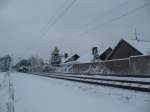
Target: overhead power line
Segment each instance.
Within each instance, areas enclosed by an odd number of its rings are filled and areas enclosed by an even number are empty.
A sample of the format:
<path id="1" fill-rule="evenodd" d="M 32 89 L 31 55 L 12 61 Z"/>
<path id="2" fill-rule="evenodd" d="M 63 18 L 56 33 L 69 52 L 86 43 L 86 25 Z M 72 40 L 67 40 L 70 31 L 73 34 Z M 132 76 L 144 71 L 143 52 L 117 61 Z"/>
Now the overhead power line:
<path id="1" fill-rule="evenodd" d="M 40 33 L 39 38 L 42 39 L 42 37 L 43 37 L 49 32 L 50 28 L 51 28 L 64 16 L 75 3 L 77 0 L 65 0 L 55 12 L 57 12 L 52 16 L 51 16 L 47 23 L 48 24 L 44 24 L 46 25 L 40 30 Z M 37 39 L 35 41 L 39 41 Z M 34 47 L 30 48 L 33 49 L 33 48 Z M 38 42 L 34 42 L 36 43 Z"/>
<path id="2" fill-rule="evenodd" d="M 72 0 L 72 2 L 61 12 L 63 13 L 60 13 L 56 19 L 52 22 L 49 28 L 50 28 L 58 22 L 66 13 L 66 12 L 70 11 L 69 10 L 74 4 L 77 0 Z"/>
<path id="3" fill-rule="evenodd" d="M 46 24 L 42 29 L 41 32 L 45 31 L 51 23 L 55 18 L 57 16 L 57 12 L 58 14 L 61 9 L 62 11 L 65 6 L 70 0 L 65 0 L 55 12 L 55 14 L 51 16 L 47 23 Z"/>
<path id="4" fill-rule="evenodd" d="M 88 30 L 81 34 L 82 35 L 84 35 L 90 32 L 98 29 L 99 28 L 111 23 L 119 20 L 127 16 L 139 11 L 140 10 L 146 7 L 150 6 L 150 2 L 148 3 L 146 3 L 136 8 L 134 8 L 134 9 L 127 12 L 119 16 L 109 20 L 100 24 L 99 24 L 92 28 Z"/>
<path id="5" fill-rule="evenodd" d="M 46 35 L 55 24 L 57 24 L 58 21 L 63 17 L 64 17 L 64 16 L 71 8 L 75 3 L 77 0 L 73 0 L 63 9 L 62 9 L 61 13 L 59 13 L 56 17 L 56 18 L 50 20 L 46 26 L 48 26 L 47 29 L 46 28 L 42 34 L 42 37 Z M 65 5 L 68 1 L 65 1 L 64 4 Z"/>
<path id="6" fill-rule="evenodd" d="M 86 28 L 92 25 L 92 24 L 97 22 L 101 20 L 105 17 L 109 15 L 115 11 L 116 11 L 116 9 L 120 8 L 128 4 L 131 0 L 128 0 L 120 4 L 118 4 L 114 7 L 106 11 L 101 15 L 100 15 L 97 17 L 93 19 L 88 23 L 83 26 Z"/>

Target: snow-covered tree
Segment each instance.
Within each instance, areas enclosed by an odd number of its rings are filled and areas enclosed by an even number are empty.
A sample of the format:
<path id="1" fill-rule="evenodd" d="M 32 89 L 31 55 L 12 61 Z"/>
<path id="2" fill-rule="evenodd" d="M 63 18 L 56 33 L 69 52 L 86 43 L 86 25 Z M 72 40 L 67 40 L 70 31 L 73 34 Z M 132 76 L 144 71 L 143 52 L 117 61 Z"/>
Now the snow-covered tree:
<path id="1" fill-rule="evenodd" d="M 61 58 L 60 51 L 58 48 L 59 47 L 55 47 L 51 54 L 51 58 L 50 62 L 51 60 L 51 65 L 53 66 L 57 66 L 55 67 L 60 66 L 61 62 Z"/>
<path id="2" fill-rule="evenodd" d="M 28 72 L 30 67 L 31 67 L 31 65 L 30 61 L 26 59 L 23 59 L 19 61 L 15 66 L 16 70 L 20 72 Z"/>
<path id="3" fill-rule="evenodd" d="M 29 72 L 27 71 L 34 72 L 42 72 L 44 64 L 44 60 L 41 58 L 39 58 L 35 56 L 32 56 L 27 59 L 23 59 L 18 62 L 15 66 L 16 70 L 22 72 Z"/>
<path id="4" fill-rule="evenodd" d="M 9 68 L 11 61 L 11 56 L 7 55 L 5 56 L 0 58 L 0 69 L 3 71 L 8 71 L 9 69 Z"/>
<path id="5" fill-rule="evenodd" d="M 28 59 L 28 60 L 31 64 L 30 70 L 33 71 L 37 71 L 35 72 L 39 71 L 38 72 L 42 71 L 44 64 L 44 60 L 41 58 L 36 57 L 38 56 L 33 56 Z"/>

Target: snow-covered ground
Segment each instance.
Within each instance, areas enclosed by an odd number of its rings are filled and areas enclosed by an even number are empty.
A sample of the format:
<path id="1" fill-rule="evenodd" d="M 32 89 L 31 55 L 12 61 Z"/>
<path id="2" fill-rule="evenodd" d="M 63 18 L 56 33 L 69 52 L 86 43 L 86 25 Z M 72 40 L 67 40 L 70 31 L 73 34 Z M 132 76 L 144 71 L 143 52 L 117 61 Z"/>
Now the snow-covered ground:
<path id="1" fill-rule="evenodd" d="M 0 74 L 0 83 L 1 85 L 4 79 L 4 74 L 6 73 L 2 72 Z"/>
<path id="2" fill-rule="evenodd" d="M 57 79 L 47 78 L 39 76 L 34 76 L 29 74 L 17 73 L 12 73 L 14 85 L 15 93 L 15 112 L 150 112 L 150 94 L 148 93 L 144 93 L 126 90 L 108 87 L 98 86 L 86 84 L 75 82 L 61 80 Z"/>
<path id="3" fill-rule="evenodd" d="M 10 102 L 11 100 L 10 99 L 9 88 L 10 90 L 9 85 L 9 81 L 10 81 L 9 77 L 9 73 L 0 73 L 0 112 L 9 112 L 9 109 L 11 109 L 10 104 L 11 106 Z"/>
<path id="4" fill-rule="evenodd" d="M 6 99 L 6 94 L 5 96 L 6 92 L 5 94 L 6 91 L 4 87 L 5 84 L 3 84 L 4 78 L 4 73 L 1 73 L 0 76 L 0 112 L 4 112 L 3 111 L 5 112 L 6 110 L 6 101 L 8 101 L 4 99 Z"/>

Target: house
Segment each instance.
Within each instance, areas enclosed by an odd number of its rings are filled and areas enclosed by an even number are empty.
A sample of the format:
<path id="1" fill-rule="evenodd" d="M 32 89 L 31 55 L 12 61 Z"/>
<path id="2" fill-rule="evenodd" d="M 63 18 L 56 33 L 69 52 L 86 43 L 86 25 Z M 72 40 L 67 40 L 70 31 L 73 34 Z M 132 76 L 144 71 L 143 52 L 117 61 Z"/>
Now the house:
<path id="1" fill-rule="evenodd" d="M 108 48 L 107 49 L 102 51 L 99 57 L 99 59 L 103 60 L 103 61 L 107 59 L 108 55 L 112 52 L 112 48 L 110 47 Z"/>
<path id="2" fill-rule="evenodd" d="M 85 63 L 98 62 L 106 60 L 107 56 L 112 52 L 112 48 L 109 47 L 109 48 L 98 51 L 98 48 L 97 47 L 93 47 L 92 49 L 92 53 L 87 53 L 85 54 L 80 56 L 80 58 L 76 61 L 79 63 Z"/>
<path id="3" fill-rule="evenodd" d="M 79 63 L 89 63 L 99 61 L 101 61 L 99 55 L 98 47 L 94 47 L 93 46 L 92 51 L 91 53 L 87 53 L 85 54 L 80 56 L 80 58 L 76 61 Z"/>
<path id="4" fill-rule="evenodd" d="M 79 63 L 88 63 L 93 62 L 93 58 L 94 59 L 92 54 L 90 53 L 86 53 L 88 54 L 81 55 L 79 59 L 76 61 Z"/>
<path id="5" fill-rule="evenodd" d="M 64 60 L 64 63 L 72 62 L 77 60 L 81 57 L 77 54 L 72 55 L 74 56 L 69 57 Z"/>
<path id="6" fill-rule="evenodd" d="M 150 72 L 150 55 L 147 54 L 150 54 L 150 43 L 141 41 L 133 40 L 127 40 L 121 39 L 113 50 L 112 48 L 104 49 L 102 50 L 97 53 L 97 51 L 98 51 L 96 47 L 94 47 L 92 53 L 89 53 L 85 54 L 79 58 L 76 62 L 77 63 L 72 64 L 71 69 L 72 67 L 71 72 L 76 73 L 88 73 L 93 74 L 91 73 L 106 74 L 117 74 L 122 75 L 133 74 L 137 75 L 138 74 L 149 74 Z M 97 58 L 97 54 L 98 54 L 99 58 Z M 96 60 L 95 60 L 94 56 L 96 56 Z M 143 66 L 144 65 L 146 66 Z"/>
<path id="7" fill-rule="evenodd" d="M 109 55 L 108 54 L 107 60 L 121 59 L 125 58 L 129 58 L 131 56 L 145 55 L 150 53 L 150 43 L 141 42 L 141 41 L 132 40 L 126 41 L 128 40 L 121 39 L 119 42 Z"/>

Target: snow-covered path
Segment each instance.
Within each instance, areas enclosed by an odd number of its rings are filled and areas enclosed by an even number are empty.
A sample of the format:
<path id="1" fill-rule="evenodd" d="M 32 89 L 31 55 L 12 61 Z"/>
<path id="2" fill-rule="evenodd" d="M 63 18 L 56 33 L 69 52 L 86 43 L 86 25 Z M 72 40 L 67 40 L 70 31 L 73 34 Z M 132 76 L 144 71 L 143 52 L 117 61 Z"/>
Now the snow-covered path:
<path id="1" fill-rule="evenodd" d="M 0 73 L 0 112 L 7 112 L 8 108 L 7 110 L 7 104 L 9 99 L 8 88 L 8 80 L 7 79 L 9 78 L 6 77 L 6 73 Z"/>
<path id="2" fill-rule="evenodd" d="M 150 110 L 150 94 L 131 91 L 118 89 L 116 88 L 104 87 L 73 82 L 56 79 L 47 78 L 39 76 L 33 76 L 29 74 L 17 73 L 12 73 L 14 85 L 15 93 L 15 112 L 149 112 Z"/>
<path id="3" fill-rule="evenodd" d="M 0 84 L 0 112 L 14 112 L 14 95 L 12 79 L 10 75 L 10 72 L 6 72 L 8 73 L 0 73 L 0 81 L 1 79 Z"/>

